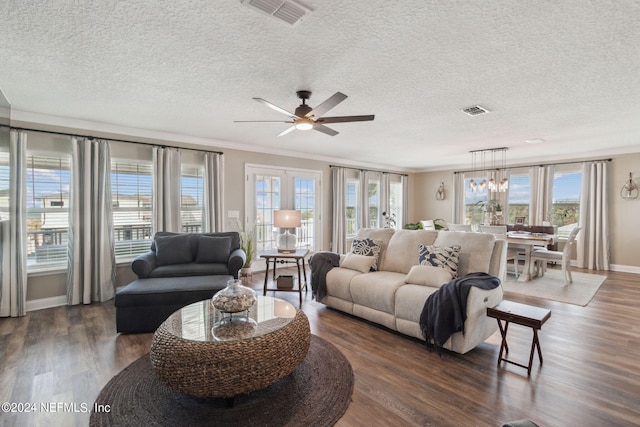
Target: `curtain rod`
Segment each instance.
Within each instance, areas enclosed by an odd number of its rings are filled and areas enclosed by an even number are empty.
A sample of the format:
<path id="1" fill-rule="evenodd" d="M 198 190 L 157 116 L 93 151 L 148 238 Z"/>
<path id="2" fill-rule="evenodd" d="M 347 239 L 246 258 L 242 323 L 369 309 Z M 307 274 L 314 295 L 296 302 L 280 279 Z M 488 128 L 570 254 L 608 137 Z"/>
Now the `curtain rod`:
<path id="1" fill-rule="evenodd" d="M 600 159 L 579 161 L 575 161 L 554 163 L 538 164 L 518 165 L 509 167 L 501 168 L 485 168 L 481 169 L 469 170 L 453 171 L 454 174 L 462 173 L 475 172 L 494 171 L 505 170 L 509 169 L 530 167 L 537 166 L 543 167 L 544 166 L 551 166 L 572 164 L 576 164 L 588 162 L 610 161 L 614 160 L 611 157 L 606 159 Z"/>
<path id="2" fill-rule="evenodd" d="M 61 132 L 19 127 L 14 127 L 6 125 L 0 125 L 0 127 L 7 127 L 11 130 L 37 132 L 41 133 L 58 135 L 74 137 L 86 138 L 91 139 L 101 139 L 115 142 L 119 142 L 139 144 L 155 147 L 168 148 L 177 148 L 194 151 L 206 152 L 223 155 L 224 153 L 219 151 L 189 148 L 185 148 L 167 145 L 157 144 L 145 142 L 141 142 L 119 139 L 110 138 L 106 137 L 98 137 L 90 135 L 85 135 Z"/>
<path id="3" fill-rule="evenodd" d="M 400 173 L 386 171 L 380 170 L 367 169 L 359 168 L 344 166 L 333 165 L 329 165 L 331 169 L 332 168 L 342 168 L 346 169 L 357 170 L 363 172 L 377 172 L 385 174 L 394 174 L 407 177 L 409 175 Z"/>

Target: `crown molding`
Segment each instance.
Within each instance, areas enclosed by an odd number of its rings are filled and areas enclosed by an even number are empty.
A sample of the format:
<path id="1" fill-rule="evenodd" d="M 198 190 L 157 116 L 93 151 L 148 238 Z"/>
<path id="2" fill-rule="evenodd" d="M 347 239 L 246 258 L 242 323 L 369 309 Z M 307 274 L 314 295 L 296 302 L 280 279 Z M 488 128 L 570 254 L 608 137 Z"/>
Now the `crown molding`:
<path id="1" fill-rule="evenodd" d="M 68 133 L 70 129 L 84 133 L 99 133 L 113 135 L 124 136 L 128 139 L 135 138 L 158 141 L 171 142 L 182 148 L 204 149 L 208 150 L 217 149 L 227 149 L 282 156 L 301 158 L 348 166 L 402 173 L 413 173 L 417 170 L 363 162 L 331 156 L 318 155 L 287 150 L 268 148 L 261 146 L 192 136 L 105 123 L 44 114 L 12 109 L 11 114 L 12 125 L 17 122 L 34 126 L 50 126 L 64 129 Z M 102 136 L 108 139 L 107 135 Z"/>

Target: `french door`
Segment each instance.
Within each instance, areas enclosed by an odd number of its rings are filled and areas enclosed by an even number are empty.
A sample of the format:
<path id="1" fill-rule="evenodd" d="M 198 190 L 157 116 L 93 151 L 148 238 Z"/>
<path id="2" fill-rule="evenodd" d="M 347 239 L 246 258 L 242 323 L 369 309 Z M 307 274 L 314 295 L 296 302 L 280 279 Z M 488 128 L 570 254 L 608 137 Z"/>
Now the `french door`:
<path id="1" fill-rule="evenodd" d="M 320 238 L 321 234 L 321 184 L 322 172 L 318 171 L 247 164 L 245 168 L 247 186 L 245 192 L 246 204 L 245 217 L 245 229 L 254 229 L 257 254 L 277 247 L 277 237 L 282 231 L 274 226 L 274 211 L 282 209 L 293 209 L 301 211 L 302 224 L 296 231 L 298 247 L 317 251 L 321 246 Z"/>

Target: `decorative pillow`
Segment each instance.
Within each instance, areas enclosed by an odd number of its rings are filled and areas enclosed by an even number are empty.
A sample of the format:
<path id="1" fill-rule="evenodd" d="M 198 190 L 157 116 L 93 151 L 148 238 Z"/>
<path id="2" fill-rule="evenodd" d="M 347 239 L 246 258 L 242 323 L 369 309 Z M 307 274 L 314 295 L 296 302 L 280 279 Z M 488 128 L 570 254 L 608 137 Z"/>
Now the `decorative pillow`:
<path id="1" fill-rule="evenodd" d="M 373 265 L 376 260 L 374 256 L 359 255 L 354 253 L 348 253 L 340 266 L 341 267 L 361 272 L 362 273 L 366 273 L 370 271 Z"/>
<path id="2" fill-rule="evenodd" d="M 377 271 L 378 267 L 379 256 L 381 249 L 382 241 L 372 239 L 368 238 L 362 239 L 354 239 L 352 242 L 352 247 L 351 252 L 358 255 L 371 256 L 375 259 L 372 266 L 371 265 L 370 271 Z"/>
<path id="3" fill-rule="evenodd" d="M 452 273 L 447 269 L 442 268 L 429 265 L 413 265 L 411 268 L 405 279 L 405 283 L 410 284 L 414 284 L 426 286 L 439 287 L 449 282 L 453 277 Z"/>
<path id="4" fill-rule="evenodd" d="M 429 265 L 442 268 L 449 270 L 454 278 L 458 277 L 457 273 L 459 261 L 459 254 L 461 247 L 460 245 L 456 245 L 444 248 L 443 247 L 431 245 L 427 246 L 420 244 L 418 245 L 419 253 L 419 258 L 418 260 L 420 265 Z"/>
<path id="5" fill-rule="evenodd" d="M 226 237 L 199 236 L 198 243 L 198 248 L 196 258 L 197 263 L 226 263 L 228 262 L 231 249 L 232 237 Z"/>
<path id="6" fill-rule="evenodd" d="M 192 257 L 190 236 L 186 234 L 185 235 L 165 236 L 160 236 L 155 239 L 157 265 L 159 266 L 173 264 L 181 264 L 190 263 L 193 261 Z"/>

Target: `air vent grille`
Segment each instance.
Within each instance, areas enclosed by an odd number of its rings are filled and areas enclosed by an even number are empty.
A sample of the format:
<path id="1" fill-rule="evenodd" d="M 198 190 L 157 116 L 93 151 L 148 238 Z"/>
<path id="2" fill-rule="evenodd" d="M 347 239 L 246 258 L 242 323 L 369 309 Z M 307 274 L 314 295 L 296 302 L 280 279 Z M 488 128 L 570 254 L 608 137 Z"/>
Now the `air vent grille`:
<path id="1" fill-rule="evenodd" d="M 471 116 L 475 116 L 483 114 L 489 113 L 489 110 L 479 105 L 475 105 L 475 106 L 468 107 L 463 109 L 462 111 L 467 114 Z"/>
<path id="2" fill-rule="evenodd" d="M 300 22 L 306 15 L 312 12 L 315 9 L 299 0 L 240 0 L 243 4 L 249 7 L 257 9 L 261 12 L 289 25 L 293 26 Z"/>

